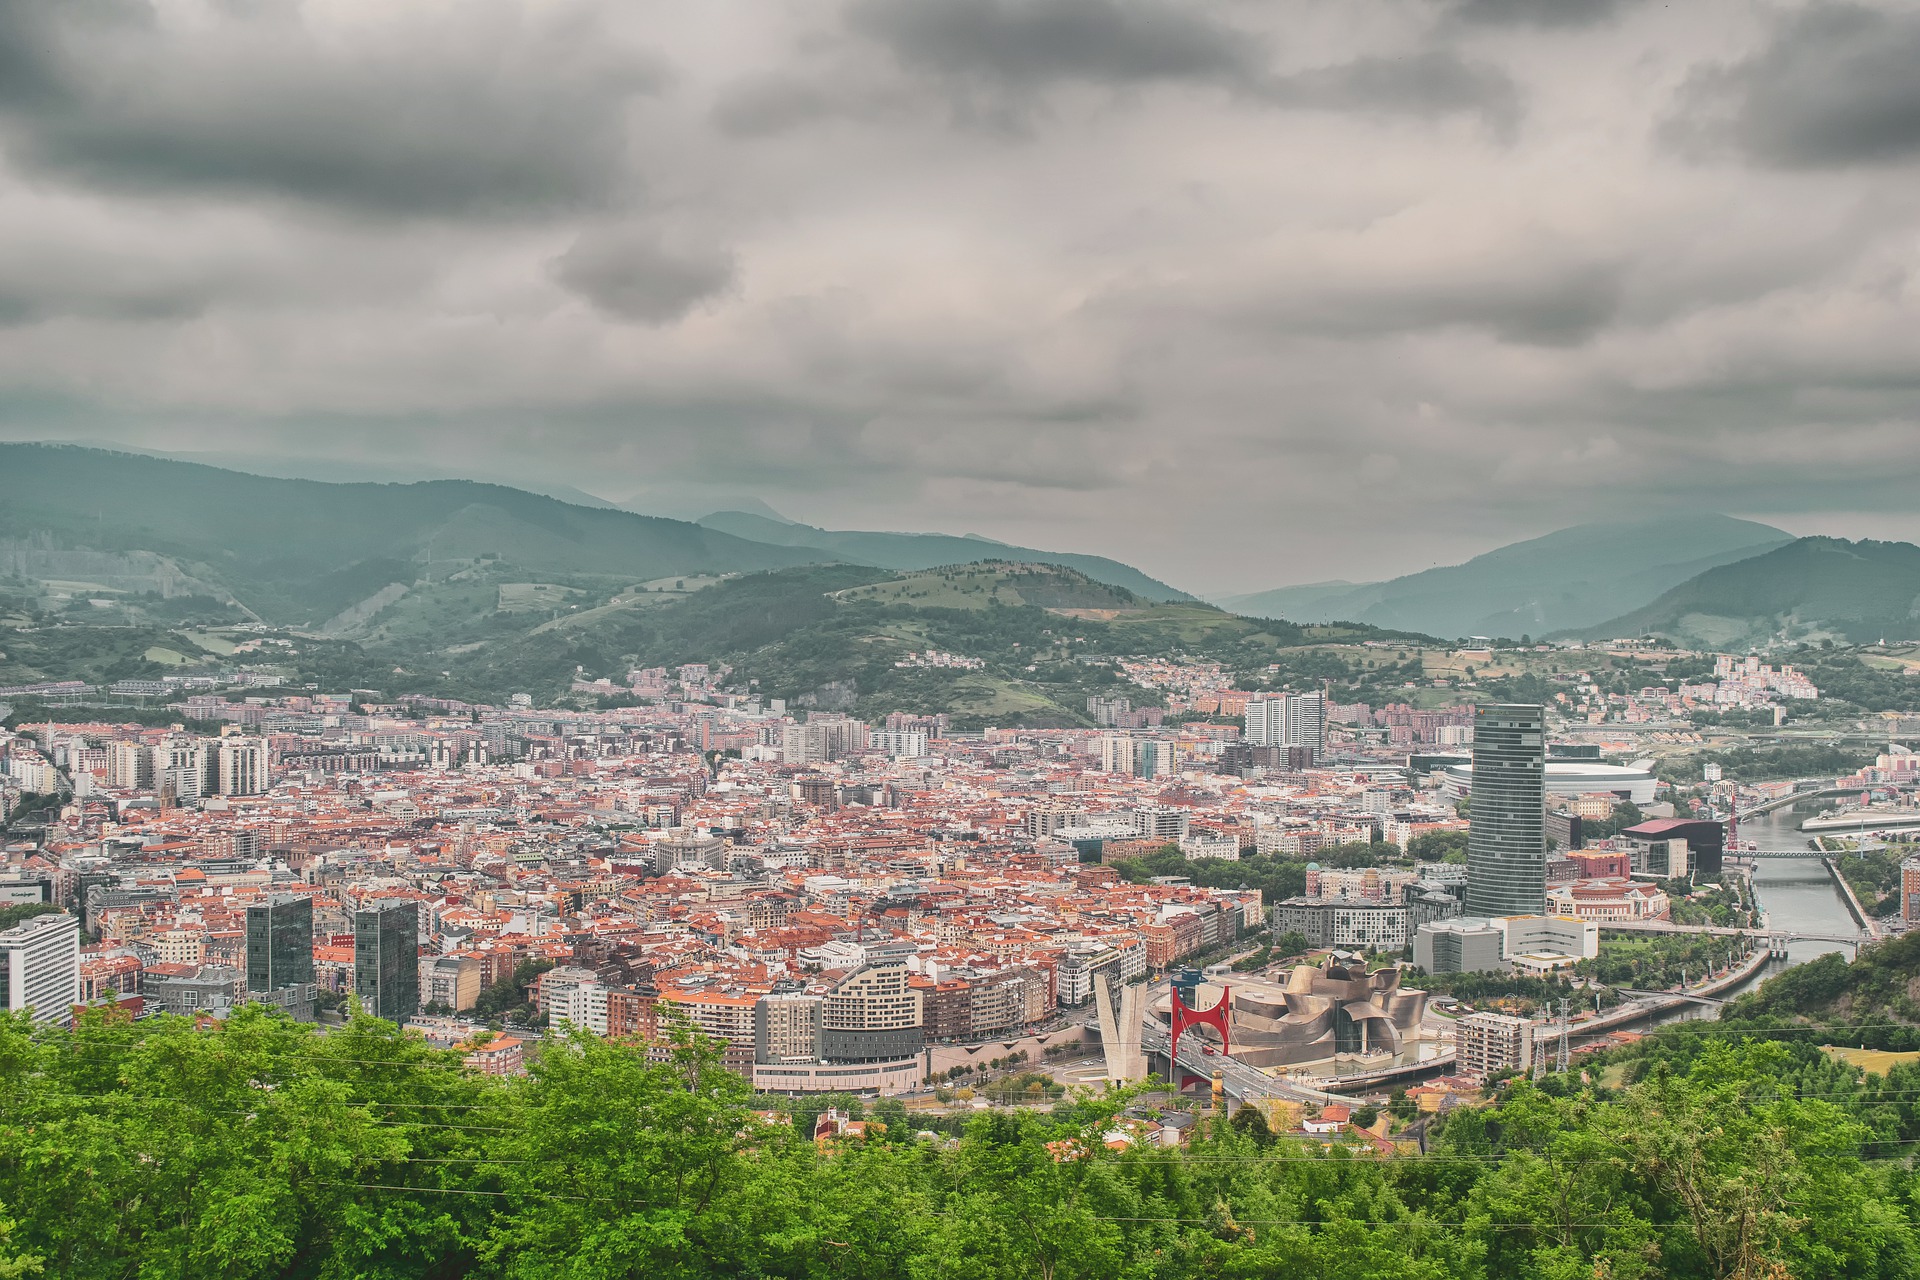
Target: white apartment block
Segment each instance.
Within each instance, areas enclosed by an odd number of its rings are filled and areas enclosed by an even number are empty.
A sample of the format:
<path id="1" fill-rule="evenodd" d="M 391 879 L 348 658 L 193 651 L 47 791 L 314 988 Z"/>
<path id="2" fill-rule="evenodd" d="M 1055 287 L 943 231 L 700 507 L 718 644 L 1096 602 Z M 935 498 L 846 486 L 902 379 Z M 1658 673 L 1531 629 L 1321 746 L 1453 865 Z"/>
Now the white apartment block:
<path id="1" fill-rule="evenodd" d="M 38 916 L 0 933 L 0 1006 L 10 1011 L 31 1010 L 37 1024 L 67 1024 L 72 1018 L 72 1006 L 79 1000 L 79 919 L 65 912 Z"/>
<path id="2" fill-rule="evenodd" d="M 1526 1070 L 1532 1063 L 1534 1024 L 1527 1019 L 1482 1011 L 1459 1019 L 1455 1027 L 1458 1073 L 1483 1079 L 1496 1072 L 1507 1069 Z"/>

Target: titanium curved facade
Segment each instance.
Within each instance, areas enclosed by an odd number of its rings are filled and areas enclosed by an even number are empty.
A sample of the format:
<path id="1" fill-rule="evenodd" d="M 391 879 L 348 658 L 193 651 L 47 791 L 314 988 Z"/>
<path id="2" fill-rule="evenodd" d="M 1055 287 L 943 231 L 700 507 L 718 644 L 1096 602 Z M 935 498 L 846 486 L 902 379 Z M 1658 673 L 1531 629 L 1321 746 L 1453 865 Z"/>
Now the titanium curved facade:
<path id="1" fill-rule="evenodd" d="M 1544 821 L 1545 769 L 1544 708 L 1538 705 L 1489 704 L 1476 707 L 1465 915 L 1484 917 L 1542 914 L 1545 902 L 1546 864 Z"/>

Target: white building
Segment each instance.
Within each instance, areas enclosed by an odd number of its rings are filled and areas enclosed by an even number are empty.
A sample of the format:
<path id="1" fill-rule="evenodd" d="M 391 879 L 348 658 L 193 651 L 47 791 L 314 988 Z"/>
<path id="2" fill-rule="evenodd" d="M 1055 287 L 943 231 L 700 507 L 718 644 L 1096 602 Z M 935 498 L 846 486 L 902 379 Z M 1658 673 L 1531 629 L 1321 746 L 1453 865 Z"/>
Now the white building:
<path id="1" fill-rule="evenodd" d="M 1323 691 L 1291 695 L 1277 695 L 1249 700 L 1246 707 L 1244 741 L 1251 745 L 1308 747 L 1319 753 L 1325 746 L 1326 700 Z"/>
<path id="2" fill-rule="evenodd" d="M 1237 861 L 1241 854 L 1240 842 L 1235 836 L 1204 833 L 1192 833 L 1178 840 L 1179 848 L 1186 859 L 1213 859 Z"/>
<path id="3" fill-rule="evenodd" d="M 1534 1023 L 1526 1019 L 1496 1013 L 1482 1012 L 1469 1015 L 1458 1020 L 1454 1030 L 1459 1074 L 1483 1079 L 1496 1072 L 1507 1069 L 1524 1070 L 1532 1063 Z"/>
<path id="4" fill-rule="evenodd" d="M 829 739 L 825 725 L 789 725 L 783 728 L 781 739 L 781 762 L 787 764 L 814 764 L 826 762 L 829 758 Z"/>
<path id="5" fill-rule="evenodd" d="M 571 985 L 553 994 L 550 1006 L 550 1019 L 555 1022 L 566 1021 L 579 1028 L 603 1035 L 608 1034 L 608 988 L 597 982 Z"/>
<path id="6" fill-rule="evenodd" d="M 33 1021 L 40 1024 L 67 1024 L 72 1018 L 72 1008 L 79 998 L 79 919 L 65 912 L 38 916 L 0 933 L 0 1006 L 9 1011 L 32 1010 Z"/>
<path id="7" fill-rule="evenodd" d="M 40 794 L 52 794 L 58 790 L 58 774 L 53 765 L 37 755 L 15 754 L 8 758 L 8 773 L 15 781 L 21 791 Z"/>
<path id="8" fill-rule="evenodd" d="M 1492 922 L 1502 932 L 1502 957 L 1511 971 L 1524 976 L 1543 976 L 1556 970 L 1571 967 L 1580 960 L 1597 958 L 1599 946 L 1599 926 L 1596 921 L 1563 915 L 1524 915 L 1495 918 Z"/>
<path id="9" fill-rule="evenodd" d="M 125 790 L 150 789 L 153 784 L 153 760 L 151 752 L 141 743 L 115 740 L 107 745 L 107 785 L 111 788 Z"/>
<path id="10" fill-rule="evenodd" d="M 1545 765 L 1544 787 L 1549 796 L 1572 797 L 1595 796 L 1610 800 L 1627 800 L 1640 807 L 1654 803 L 1657 781 L 1650 769 L 1585 761 L 1570 762 L 1549 760 Z M 1470 764 L 1450 765 L 1440 775 L 1446 796 L 1453 801 L 1469 796 L 1472 790 L 1472 769 Z"/>
<path id="11" fill-rule="evenodd" d="M 1158 839 L 1174 842 L 1184 840 L 1188 833 L 1189 811 L 1183 808 L 1161 805 L 1147 805 L 1134 809 L 1132 816 L 1133 831 L 1137 837 L 1145 839 Z"/>
<path id="12" fill-rule="evenodd" d="M 870 735 L 869 746 L 871 750 L 882 752 L 895 759 L 912 759 L 928 755 L 928 735 L 922 731 L 907 731 L 873 730 Z"/>
<path id="13" fill-rule="evenodd" d="M 224 796 L 242 796 L 264 794 L 268 789 L 268 757 L 265 742 L 255 739 L 226 739 L 219 744 L 217 752 L 217 792 Z"/>

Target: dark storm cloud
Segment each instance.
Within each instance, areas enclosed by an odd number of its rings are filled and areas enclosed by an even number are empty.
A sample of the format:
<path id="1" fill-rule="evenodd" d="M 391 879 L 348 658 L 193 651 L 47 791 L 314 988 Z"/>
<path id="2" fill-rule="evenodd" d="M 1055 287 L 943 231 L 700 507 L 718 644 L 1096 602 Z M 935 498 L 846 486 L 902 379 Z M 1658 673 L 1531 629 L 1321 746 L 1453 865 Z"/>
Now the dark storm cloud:
<path id="1" fill-rule="evenodd" d="M 1278 42 L 1265 33 L 1243 30 L 1213 20 L 1200 8 L 1144 0 L 859 0 L 850 11 L 851 28 L 883 42 L 908 68 L 952 81 L 969 91 L 992 90 L 1018 101 L 1053 86 L 1078 83 L 1117 88 L 1159 82 L 1213 86 L 1277 106 L 1321 110 L 1426 113 L 1474 112 L 1509 120 L 1518 101 L 1510 80 L 1498 69 L 1470 63 L 1449 49 L 1424 49 L 1402 57 L 1367 56 L 1286 74 L 1273 69 Z M 753 119 L 753 106 L 743 101 L 736 110 Z M 805 111 L 818 103 L 804 100 L 796 103 Z"/>
<path id="2" fill-rule="evenodd" d="M 734 279 L 735 265 L 732 253 L 706 245 L 673 245 L 653 230 L 621 227 L 584 234 L 550 266 L 557 281 L 614 317 L 651 324 L 662 324 L 682 318 L 694 305 L 726 288 Z"/>
<path id="3" fill-rule="evenodd" d="M 626 184 L 624 110 L 629 98 L 659 87 L 666 75 L 658 59 L 611 41 L 588 10 L 535 18 L 496 2 L 464 6 L 458 23 L 405 22 L 377 29 L 315 32 L 312 17 L 297 0 L 210 7 L 195 24 L 173 23 L 139 0 L 9 0 L 0 19 L 0 122 L 16 162 L 103 188 L 165 193 L 226 190 L 279 196 L 374 213 L 480 213 L 589 206 L 613 197 Z"/>
<path id="4" fill-rule="evenodd" d="M 1237 85 L 1256 73 L 1255 42 L 1248 34 L 1211 21 L 1199 8 L 1137 0 L 860 0 L 850 9 L 851 26 L 888 44 L 904 61 L 927 71 L 1033 88 L 1070 79 L 1117 84 L 1172 79 Z"/>
<path id="5" fill-rule="evenodd" d="M 1626 6 L 1627 0 L 1462 0 L 1451 10 L 1451 16 L 1468 23 L 1490 25 L 1516 25 L 1546 27 L 1581 27 L 1595 25 L 1612 19 Z"/>
<path id="6" fill-rule="evenodd" d="M 1783 514 L 1799 506 L 1911 508 L 1920 461 L 1920 308 L 1909 285 L 1920 190 L 1906 158 L 1915 18 L 1865 8 L 1780 1 L 1295 0 L 1194 6 L 1163 0 L 760 0 L 750 6 L 590 0 L 0 0 L 0 432 L 190 451 L 302 455 L 440 473 L 502 475 L 712 509 L 753 493 L 789 515 L 844 527 L 942 528 L 1115 555 L 1193 589 L 1390 573 L 1585 518 L 1669 503 Z M 1763 163 L 1680 164 L 1659 130 L 1677 108 L 1699 144 Z"/>
<path id="7" fill-rule="evenodd" d="M 1264 316 L 1297 332 L 1366 338 L 1400 332 L 1461 327 L 1483 331 L 1508 344 L 1563 348 L 1587 341 L 1613 321 L 1619 310 L 1623 286 L 1622 270 L 1615 264 L 1547 263 L 1526 274 L 1495 268 L 1447 280 L 1427 281 L 1416 279 L 1376 284 L 1330 293 L 1293 293 Z"/>
<path id="8" fill-rule="evenodd" d="M 1520 105 L 1514 83 L 1500 70 L 1467 61 L 1448 50 L 1428 50 L 1405 57 L 1371 57 L 1269 80 L 1259 88 L 1261 95 L 1278 104 L 1336 111 L 1368 111 L 1445 114 L 1451 112 L 1479 114 L 1504 127 L 1511 127 Z"/>
<path id="9" fill-rule="evenodd" d="M 1681 113 L 1669 124 L 1669 137 L 1696 150 L 1730 147 L 1764 164 L 1808 168 L 1908 161 L 1920 156 L 1920 12 L 1884 10 L 1849 4 L 1821 4 L 1782 21 L 1767 46 L 1737 64 L 1701 72 L 1683 92 Z"/>

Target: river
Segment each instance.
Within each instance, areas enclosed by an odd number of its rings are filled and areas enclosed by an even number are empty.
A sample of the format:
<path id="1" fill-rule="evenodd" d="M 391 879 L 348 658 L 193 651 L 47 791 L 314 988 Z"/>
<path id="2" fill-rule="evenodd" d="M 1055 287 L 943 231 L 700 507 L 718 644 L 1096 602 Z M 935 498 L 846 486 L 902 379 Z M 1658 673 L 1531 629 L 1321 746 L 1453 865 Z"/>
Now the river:
<path id="1" fill-rule="evenodd" d="M 1855 935 L 1860 932 L 1844 897 L 1820 860 L 1755 860 L 1754 887 L 1772 928 L 1783 931 Z M 1809 846 L 1809 840 L 1797 825 L 1819 810 L 1832 808 L 1835 802 L 1831 798 L 1775 811 L 1741 822 L 1740 837 L 1756 841 L 1760 848 L 1785 849 Z M 1768 963 L 1757 975 L 1726 993 L 1730 996 L 1747 993 L 1780 971 L 1835 951 L 1852 958 L 1855 946 L 1825 942 L 1796 941 L 1789 944 L 1789 958 Z M 1716 1017 L 1718 1009 L 1694 1006 L 1661 1016 L 1658 1021 Z"/>

